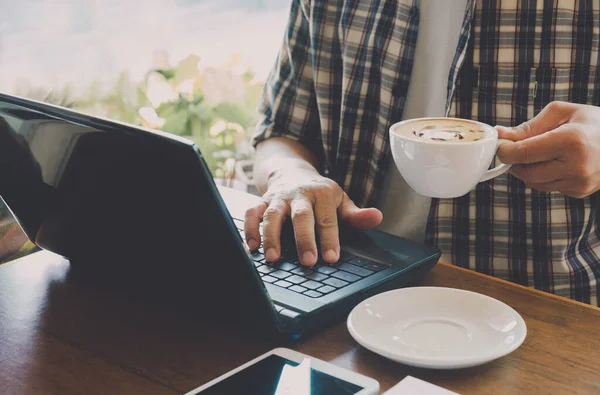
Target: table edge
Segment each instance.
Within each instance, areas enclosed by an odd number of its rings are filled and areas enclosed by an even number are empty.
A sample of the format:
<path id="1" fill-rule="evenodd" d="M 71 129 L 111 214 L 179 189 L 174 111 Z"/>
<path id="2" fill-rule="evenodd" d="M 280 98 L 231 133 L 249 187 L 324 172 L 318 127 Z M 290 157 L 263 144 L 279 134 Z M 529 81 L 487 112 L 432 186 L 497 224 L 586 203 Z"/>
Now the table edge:
<path id="1" fill-rule="evenodd" d="M 600 307 L 595 306 L 543 291 L 489 275 L 477 272 L 473 270 L 457 266 L 440 261 L 436 264 L 450 269 L 469 274 L 473 276 L 489 280 L 520 289 L 532 294 L 542 297 L 564 302 L 581 307 L 587 308 L 600 313 Z M 41 256 L 50 254 L 54 258 L 67 261 L 69 260 L 64 257 L 49 251 L 43 249 L 4 263 L 0 264 L 0 268 L 5 265 L 12 264 L 29 259 L 41 258 Z"/>
<path id="2" fill-rule="evenodd" d="M 440 261 L 437 264 L 448 268 L 462 272 L 469 273 L 472 275 L 518 288 L 539 296 L 573 304 L 582 307 L 588 308 L 592 310 L 600 312 L 600 307 L 589 304 L 564 297 L 554 294 L 529 287 L 506 280 L 489 275 L 477 272 L 473 270 L 457 266 Z"/>

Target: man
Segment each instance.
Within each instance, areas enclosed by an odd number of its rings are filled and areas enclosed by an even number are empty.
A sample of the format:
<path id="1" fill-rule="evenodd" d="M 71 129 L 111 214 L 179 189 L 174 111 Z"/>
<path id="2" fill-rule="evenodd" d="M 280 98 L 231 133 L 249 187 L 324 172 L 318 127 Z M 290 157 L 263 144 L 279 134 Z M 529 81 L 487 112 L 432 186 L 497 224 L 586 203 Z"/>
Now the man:
<path id="1" fill-rule="evenodd" d="M 268 260 L 276 261 L 280 254 L 280 229 L 287 216 L 292 218 L 301 264 L 312 265 L 317 261 L 318 242 L 325 262 L 334 262 L 339 258 L 338 220 L 360 228 L 377 228 L 404 237 L 438 246 L 443 251 L 443 261 L 592 304 L 599 305 L 600 281 L 600 66 L 600 2 L 559 0 L 453 0 L 337 1 L 293 0 L 283 44 L 265 87 L 260 109 L 262 117 L 254 141 L 257 148 L 255 179 L 264 196 L 261 203 L 247 212 L 245 229 L 249 248 L 257 248 L 261 241 L 257 226 L 264 221 L 264 248 Z M 408 188 L 391 159 L 387 128 L 399 120 L 430 116 L 448 116 L 473 119 L 498 126 L 500 136 L 515 141 L 500 148 L 499 160 L 514 165 L 509 173 L 479 185 L 467 195 L 456 199 L 426 199 Z M 315 223 L 319 240 L 315 240 Z"/>

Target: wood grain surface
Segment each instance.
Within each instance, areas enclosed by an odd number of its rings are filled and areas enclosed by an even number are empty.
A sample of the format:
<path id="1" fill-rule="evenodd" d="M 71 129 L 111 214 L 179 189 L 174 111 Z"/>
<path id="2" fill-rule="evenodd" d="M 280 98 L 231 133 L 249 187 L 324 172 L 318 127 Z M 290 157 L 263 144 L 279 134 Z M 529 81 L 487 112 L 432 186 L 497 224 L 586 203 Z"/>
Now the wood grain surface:
<path id="1" fill-rule="evenodd" d="M 173 394 L 186 392 L 277 346 L 275 343 L 248 335 L 238 328 L 227 330 L 217 329 L 207 320 L 200 319 L 201 314 L 183 314 L 168 305 L 148 304 L 133 298 L 125 298 L 106 289 L 90 287 L 73 277 L 67 260 L 47 252 L 40 252 L 0 266 L 0 394 L 122 394 Z M 375 378 L 385 391 L 409 374 L 463 394 L 506 394 L 521 393 L 544 394 L 600 394 L 600 309 L 543 293 L 444 264 L 438 264 L 426 277 L 422 284 L 466 289 L 488 295 L 508 304 L 522 315 L 528 327 L 528 335 L 523 345 L 510 355 L 483 366 L 463 370 L 439 371 L 412 368 L 389 361 L 358 346 L 352 339 L 343 322 L 293 346 L 299 351 Z"/>

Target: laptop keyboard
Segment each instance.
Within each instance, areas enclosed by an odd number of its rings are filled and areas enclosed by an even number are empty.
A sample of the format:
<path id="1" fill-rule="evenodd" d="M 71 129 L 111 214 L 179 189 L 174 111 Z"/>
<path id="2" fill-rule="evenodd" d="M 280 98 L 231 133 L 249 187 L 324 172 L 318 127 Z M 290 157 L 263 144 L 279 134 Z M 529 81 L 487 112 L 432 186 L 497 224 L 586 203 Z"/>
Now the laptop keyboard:
<path id="1" fill-rule="evenodd" d="M 258 250 L 250 252 L 252 259 L 263 281 L 312 298 L 318 298 L 343 288 L 389 267 L 389 265 L 379 263 L 342 251 L 339 261 L 335 264 L 330 264 L 320 261 L 312 267 L 306 267 L 299 264 L 296 251 L 283 251 L 280 261 L 267 264 L 262 246 Z M 245 240 L 242 221 L 238 219 L 233 219 L 243 240 Z"/>

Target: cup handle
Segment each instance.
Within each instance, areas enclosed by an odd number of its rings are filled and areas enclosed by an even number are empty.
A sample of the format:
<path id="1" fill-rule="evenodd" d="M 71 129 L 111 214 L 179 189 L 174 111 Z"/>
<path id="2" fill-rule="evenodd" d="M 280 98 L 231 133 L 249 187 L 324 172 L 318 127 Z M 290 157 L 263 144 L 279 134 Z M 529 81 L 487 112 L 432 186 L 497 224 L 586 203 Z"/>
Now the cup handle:
<path id="1" fill-rule="evenodd" d="M 501 164 L 487 171 L 480 180 L 480 182 L 487 181 L 500 175 L 504 173 L 510 169 L 511 165 L 509 164 L 505 164 L 501 163 Z M 513 141 L 506 139 L 498 139 L 496 147 L 496 150 L 502 145 Z"/>

